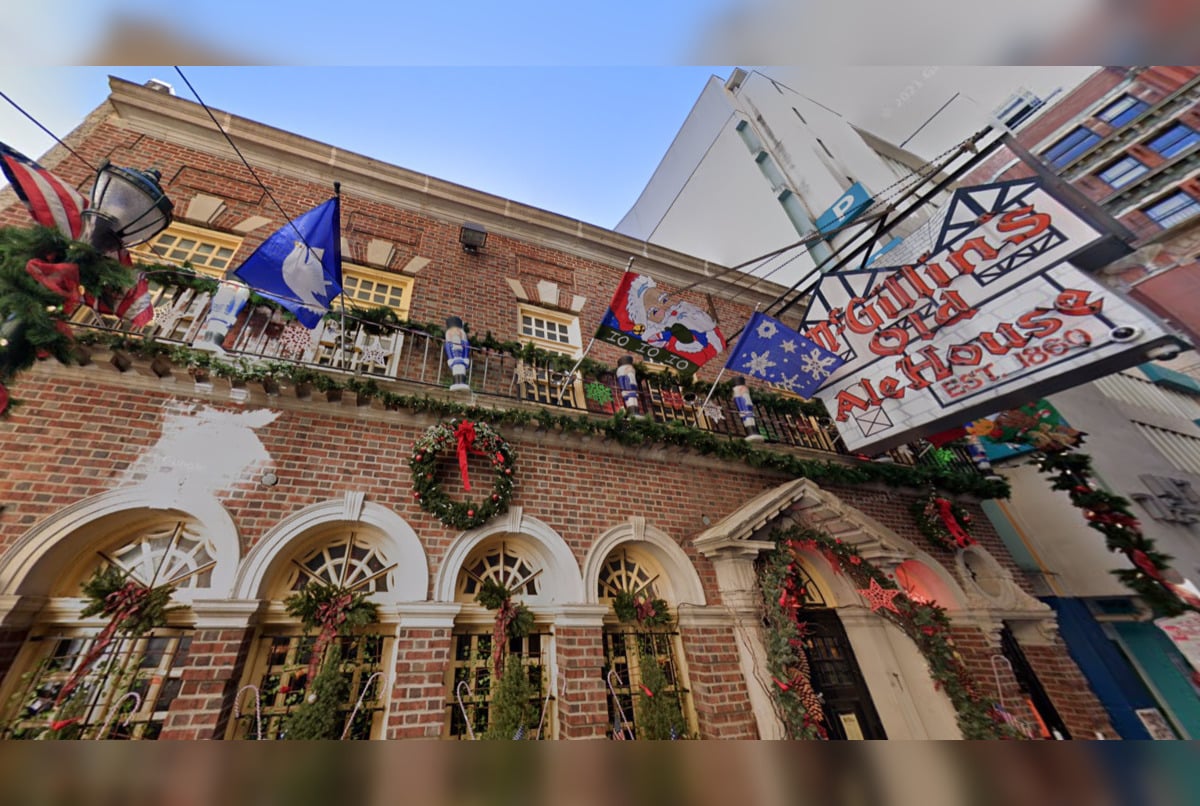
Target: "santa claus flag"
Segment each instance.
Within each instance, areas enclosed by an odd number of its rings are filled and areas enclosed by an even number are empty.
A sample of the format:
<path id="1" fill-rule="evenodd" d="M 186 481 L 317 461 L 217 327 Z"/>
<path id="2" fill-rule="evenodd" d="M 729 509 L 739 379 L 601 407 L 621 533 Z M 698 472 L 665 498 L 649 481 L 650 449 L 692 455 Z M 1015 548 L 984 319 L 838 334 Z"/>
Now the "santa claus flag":
<path id="1" fill-rule="evenodd" d="M 596 334 L 596 339 L 620 347 L 654 362 L 668 365 L 684 374 L 691 374 L 725 350 L 726 342 L 713 317 L 699 306 L 663 289 L 649 276 L 625 272 Z"/>

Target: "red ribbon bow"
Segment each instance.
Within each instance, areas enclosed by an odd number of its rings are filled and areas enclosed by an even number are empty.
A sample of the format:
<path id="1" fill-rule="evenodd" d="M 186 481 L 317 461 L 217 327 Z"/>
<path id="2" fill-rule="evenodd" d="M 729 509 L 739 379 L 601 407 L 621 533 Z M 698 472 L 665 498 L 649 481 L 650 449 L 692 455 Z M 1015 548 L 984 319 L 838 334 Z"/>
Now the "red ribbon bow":
<path id="1" fill-rule="evenodd" d="M 1134 549 L 1130 554 L 1130 558 L 1136 566 L 1154 580 L 1161 582 L 1163 579 L 1161 573 L 1158 568 L 1145 552 L 1139 549 Z"/>
<path id="2" fill-rule="evenodd" d="M 315 679 L 325 649 L 337 634 L 341 625 L 346 619 L 346 611 L 353 602 L 353 595 L 347 593 L 331 601 L 320 604 L 316 610 L 316 620 L 321 626 L 311 654 L 307 674 L 308 679 Z"/>
<path id="3" fill-rule="evenodd" d="M 125 622 L 138 613 L 150 594 L 150 589 L 137 582 L 131 580 L 121 588 L 108 594 L 104 600 L 103 613 L 111 618 L 98 635 L 93 645 L 56 697 L 55 707 L 59 706 L 70 694 L 104 652 L 115 634 Z"/>
<path id="4" fill-rule="evenodd" d="M 34 257 L 25 264 L 27 273 L 45 287 L 64 298 L 63 309 L 66 315 L 72 314 L 79 305 L 82 299 L 79 280 L 79 269 L 77 264 L 69 263 L 52 263 Z"/>
<path id="5" fill-rule="evenodd" d="M 942 522 L 953 537 L 960 548 L 964 548 L 974 543 L 974 542 L 958 522 L 953 513 L 951 502 L 943 498 L 935 498 L 935 504 L 938 509 Z"/>
<path id="6" fill-rule="evenodd" d="M 484 456 L 488 454 L 473 448 L 477 436 L 474 423 L 470 421 L 463 421 L 456 428 L 454 434 L 456 441 L 457 454 L 461 477 L 466 491 L 471 491 L 468 473 L 468 453 Z"/>
<path id="7" fill-rule="evenodd" d="M 638 597 L 635 601 L 636 618 L 640 622 L 644 622 L 657 614 L 652 601 L 644 597 Z"/>

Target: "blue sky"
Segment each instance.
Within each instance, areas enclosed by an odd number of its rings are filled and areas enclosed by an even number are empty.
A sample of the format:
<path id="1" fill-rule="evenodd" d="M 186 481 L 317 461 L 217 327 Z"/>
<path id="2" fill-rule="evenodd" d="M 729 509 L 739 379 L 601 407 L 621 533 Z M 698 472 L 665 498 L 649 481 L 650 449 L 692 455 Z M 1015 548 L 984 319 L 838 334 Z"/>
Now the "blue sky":
<path id="1" fill-rule="evenodd" d="M 208 105 L 377 159 L 602 226 L 613 227 L 637 198 L 710 76 L 727 77 L 728 67 L 184 67 L 184 73 Z M 112 68 L 93 67 L 20 69 L 0 68 L 0 88 L 62 138 L 107 96 L 109 73 L 139 83 L 155 77 L 172 84 L 180 98 L 195 99 L 171 66 Z M 0 139 L 35 158 L 52 146 L 51 139 L 9 108 L 0 109 Z"/>

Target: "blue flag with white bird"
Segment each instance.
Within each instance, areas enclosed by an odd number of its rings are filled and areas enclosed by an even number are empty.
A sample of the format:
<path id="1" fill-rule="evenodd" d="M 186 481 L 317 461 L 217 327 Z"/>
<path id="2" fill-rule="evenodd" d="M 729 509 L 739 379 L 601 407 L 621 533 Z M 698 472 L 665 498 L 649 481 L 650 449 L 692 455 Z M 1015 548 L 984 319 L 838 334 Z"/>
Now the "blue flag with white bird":
<path id="1" fill-rule="evenodd" d="M 743 331 L 725 366 L 728 370 L 763 380 L 783 390 L 807 397 L 821 387 L 833 372 L 845 362 L 838 355 L 823 348 L 766 314 L 755 312 Z"/>
<path id="2" fill-rule="evenodd" d="M 329 308 L 331 301 L 342 292 L 340 218 L 339 199 L 335 197 L 286 224 L 265 240 L 233 273 L 258 293 L 277 302 L 295 315 L 300 323 L 310 329 L 315 328 Z"/>

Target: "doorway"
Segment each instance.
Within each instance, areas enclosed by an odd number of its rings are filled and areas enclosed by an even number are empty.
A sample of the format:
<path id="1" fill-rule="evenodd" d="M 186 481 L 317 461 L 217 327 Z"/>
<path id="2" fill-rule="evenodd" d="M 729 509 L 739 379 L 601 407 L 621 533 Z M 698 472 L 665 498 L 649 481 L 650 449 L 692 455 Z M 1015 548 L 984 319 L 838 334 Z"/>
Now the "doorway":
<path id="1" fill-rule="evenodd" d="M 843 626 L 835 610 L 827 608 L 804 608 L 798 617 L 807 623 L 808 630 L 803 642 L 810 666 L 814 689 L 823 697 L 826 729 L 830 739 L 846 740 L 887 738 Z"/>

